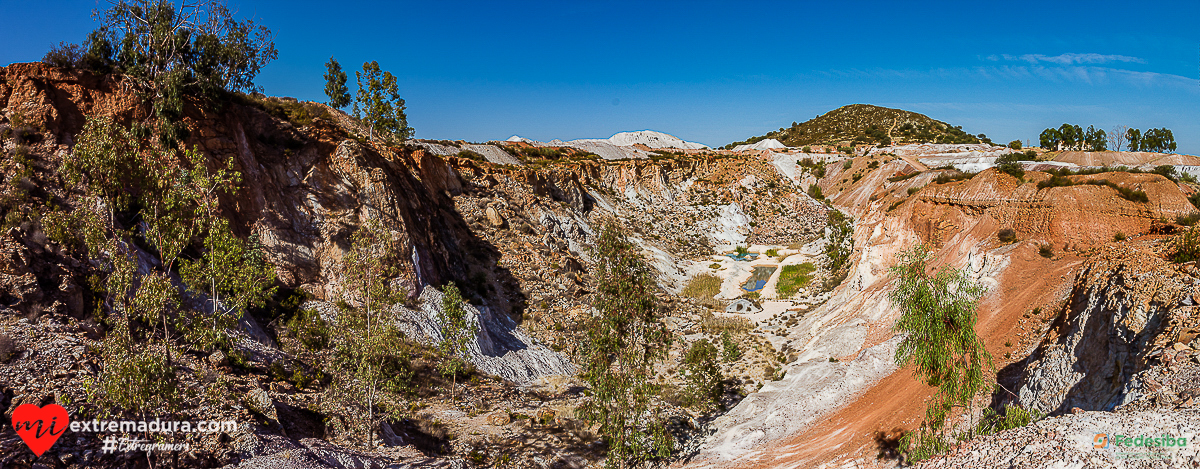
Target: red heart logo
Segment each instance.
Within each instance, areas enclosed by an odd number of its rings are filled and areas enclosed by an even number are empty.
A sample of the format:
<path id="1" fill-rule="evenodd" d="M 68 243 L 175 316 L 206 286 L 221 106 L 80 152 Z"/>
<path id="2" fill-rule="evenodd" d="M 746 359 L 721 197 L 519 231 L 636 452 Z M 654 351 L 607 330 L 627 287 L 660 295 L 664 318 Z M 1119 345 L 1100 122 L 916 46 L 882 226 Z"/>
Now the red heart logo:
<path id="1" fill-rule="evenodd" d="M 23 404 L 14 410 L 12 416 L 13 428 L 35 455 L 40 456 L 52 446 L 67 429 L 69 425 L 69 418 L 67 412 L 61 405 L 51 404 L 40 408 L 32 404 Z"/>

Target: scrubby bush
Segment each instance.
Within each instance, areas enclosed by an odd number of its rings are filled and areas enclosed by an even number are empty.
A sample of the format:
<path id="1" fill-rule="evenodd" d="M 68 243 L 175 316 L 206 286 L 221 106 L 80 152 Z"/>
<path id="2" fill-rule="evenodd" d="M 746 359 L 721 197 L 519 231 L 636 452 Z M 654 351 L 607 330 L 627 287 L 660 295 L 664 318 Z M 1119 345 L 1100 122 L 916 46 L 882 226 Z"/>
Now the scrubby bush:
<path id="1" fill-rule="evenodd" d="M 1200 259 L 1200 232 L 1194 225 L 1174 240 L 1174 251 L 1171 256 L 1171 260 L 1176 263 L 1192 262 Z"/>
<path id="2" fill-rule="evenodd" d="M 844 162 L 842 166 L 843 170 L 850 170 L 853 165 L 853 160 L 848 159 Z"/>
<path id="3" fill-rule="evenodd" d="M 814 199 L 819 200 L 824 200 L 825 197 L 820 187 L 816 184 L 809 185 L 808 195 Z"/>
<path id="4" fill-rule="evenodd" d="M 742 357 L 742 352 L 737 342 L 733 340 L 729 330 L 722 331 L 720 336 L 722 352 L 722 359 L 726 362 L 732 362 L 736 361 Z"/>
<path id="5" fill-rule="evenodd" d="M 1180 216 L 1176 217 L 1175 222 L 1180 225 L 1185 226 L 1191 226 L 1195 225 L 1197 221 L 1200 221 L 1200 212 L 1194 212 L 1186 216 Z"/>
<path id="6" fill-rule="evenodd" d="M 1052 258 L 1054 255 L 1053 246 L 1048 243 L 1039 245 L 1039 255 L 1045 258 Z"/>
<path id="7" fill-rule="evenodd" d="M 1014 140 L 1010 142 L 1009 141 L 1008 147 L 1014 150 L 1021 150 L 1022 148 L 1022 144 L 1020 140 Z"/>
<path id="8" fill-rule="evenodd" d="M 922 187 L 911 187 L 906 190 L 907 195 L 911 196 L 912 195 L 916 193 L 922 189 Z"/>
<path id="9" fill-rule="evenodd" d="M 1016 233 L 1013 229 L 1009 228 L 1004 228 L 999 230 L 997 234 L 997 238 L 1002 242 L 1007 243 L 1013 243 L 1016 239 Z"/>
<path id="10" fill-rule="evenodd" d="M 1115 236 L 1113 237 L 1114 241 L 1119 242 L 1123 241 L 1126 239 L 1126 235 L 1122 232 L 1119 231 L 1113 235 Z"/>
<path id="11" fill-rule="evenodd" d="M 684 357 L 680 370 L 687 384 L 685 390 L 685 404 L 703 411 L 709 411 L 716 407 L 723 393 L 723 377 L 717 364 L 718 356 L 717 348 L 705 338 L 691 344 Z"/>
<path id="12" fill-rule="evenodd" d="M 982 417 L 976 428 L 976 434 L 981 436 L 992 435 L 1007 430 L 1023 427 L 1044 417 L 1037 409 L 1027 410 L 1018 405 L 1010 404 L 1004 407 L 1004 414 L 997 414 L 991 407 L 984 410 Z"/>

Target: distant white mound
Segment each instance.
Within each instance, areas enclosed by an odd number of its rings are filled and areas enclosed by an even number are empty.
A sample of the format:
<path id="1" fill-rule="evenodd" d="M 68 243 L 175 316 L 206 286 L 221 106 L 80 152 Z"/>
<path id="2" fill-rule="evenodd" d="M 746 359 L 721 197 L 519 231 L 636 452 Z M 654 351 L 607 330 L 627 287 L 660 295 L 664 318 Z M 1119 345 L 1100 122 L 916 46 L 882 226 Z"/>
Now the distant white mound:
<path id="1" fill-rule="evenodd" d="M 514 135 L 505 140 L 508 142 L 521 142 L 533 145 L 541 145 L 541 142 Z"/>
<path id="2" fill-rule="evenodd" d="M 706 149 L 709 147 L 699 143 L 691 142 L 687 142 L 671 135 L 660 132 L 648 130 L 641 131 L 621 132 L 616 134 L 609 138 L 608 142 L 614 145 L 621 146 L 631 146 L 637 144 L 641 144 L 651 148 L 660 149 L 665 148 L 688 149 Z"/>
<path id="3" fill-rule="evenodd" d="M 732 151 L 764 150 L 788 148 L 776 139 L 765 139 L 753 144 L 746 144 L 735 146 Z"/>

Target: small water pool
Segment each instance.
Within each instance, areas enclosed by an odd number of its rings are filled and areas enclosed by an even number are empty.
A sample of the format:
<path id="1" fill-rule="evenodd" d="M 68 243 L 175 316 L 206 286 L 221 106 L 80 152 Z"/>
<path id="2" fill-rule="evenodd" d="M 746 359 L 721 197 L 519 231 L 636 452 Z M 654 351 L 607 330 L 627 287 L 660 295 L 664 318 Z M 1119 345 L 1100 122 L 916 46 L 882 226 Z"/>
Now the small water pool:
<path id="1" fill-rule="evenodd" d="M 761 290 L 765 285 L 777 268 L 777 266 L 755 266 L 750 278 L 742 285 L 742 289 L 746 291 L 752 292 Z"/>

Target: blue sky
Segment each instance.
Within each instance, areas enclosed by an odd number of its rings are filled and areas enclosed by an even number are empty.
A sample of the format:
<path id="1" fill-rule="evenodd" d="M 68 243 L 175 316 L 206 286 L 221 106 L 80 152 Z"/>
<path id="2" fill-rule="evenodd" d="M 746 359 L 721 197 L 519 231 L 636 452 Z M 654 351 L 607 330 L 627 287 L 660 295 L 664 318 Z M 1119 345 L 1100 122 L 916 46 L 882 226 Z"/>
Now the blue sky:
<path id="1" fill-rule="evenodd" d="M 1036 140 L 1041 129 L 1067 122 L 1106 129 L 1116 126 L 1172 128 L 1183 153 L 1200 154 L 1200 27 L 1200 2 L 1050 4 L 1043 2 L 952 2 L 909 5 L 898 2 L 473 2 L 231 1 L 231 6 L 272 29 L 281 56 L 262 71 L 257 81 L 269 94 L 323 101 L 324 61 L 334 55 L 350 73 L 371 59 L 397 76 L 417 138 L 483 141 L 519 135 L 540 140 L 607 137 L 619 131 L 650 129 L 717 146 L 789 125 L 846 104 L 867 103 L 921 112 L 999 141 Z M 0 64 L 39 60 L 50 45 L 63 41 L 79 42 L 95 26 L 90 12 L 107 1 L 0 1 Z"/>

